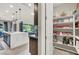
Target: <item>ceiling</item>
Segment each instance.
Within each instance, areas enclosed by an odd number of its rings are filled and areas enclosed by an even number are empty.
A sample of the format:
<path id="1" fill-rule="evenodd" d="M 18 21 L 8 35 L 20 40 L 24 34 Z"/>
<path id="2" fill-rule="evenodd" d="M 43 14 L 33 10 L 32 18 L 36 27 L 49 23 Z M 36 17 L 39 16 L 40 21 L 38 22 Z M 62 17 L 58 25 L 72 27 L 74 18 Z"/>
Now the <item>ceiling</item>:
<path id="1" fill-rule="evenodd" d="M 28 19 L 32 17 L 33 17 L 34 13 L 34 4 L 32 3 L 33 4 L 29 3 L 28 4 L 26 3 L 0 3 L 0 19 L 1 19 L 5 20 L 3 19 L 8 20 L 14 20 L 12 19 L 17 17 L 18 18 Z M 19 8 L 21 8 L 21 13 L 19 13 Z M 17 13 L 16 15 L 16 11 L 18 11 Z M 22 15 L 21 16 L 21 17 L 18 16 Z"/>
<path id="2" fill-rule="evenodd" d="M 53 6 L 55 8 L 65 3 L 54 3 Z"/>

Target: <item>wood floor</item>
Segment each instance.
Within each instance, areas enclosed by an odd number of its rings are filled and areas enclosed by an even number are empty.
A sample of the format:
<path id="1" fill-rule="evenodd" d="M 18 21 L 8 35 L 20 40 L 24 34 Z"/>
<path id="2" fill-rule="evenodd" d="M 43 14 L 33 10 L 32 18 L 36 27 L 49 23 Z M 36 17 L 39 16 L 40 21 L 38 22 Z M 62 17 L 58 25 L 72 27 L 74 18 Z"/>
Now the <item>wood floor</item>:
<path id="1" fill-rule="evenodd" d="M 59 49 L 54 48 L 53 51 L 53 55 L 74 55 L 76 54 L 72 53 Z"/>
<path id="2" fill-rule="evenodd" d="M 27 50 L 27 44 L 25 44 L 16 48 L 12 49 L 9 48 L 3 40 L 3 39 L 0 38 L 0 43 L 3 45 L 4 49 L 2 50 L 0 50 L 0 55 L 30 55 L 30 54 Z"/>
<path id="3" fill-rule="evenodd" d="M 0 55 L 29 55 L 29 52 L 25 49 L 27 49 L 26 46 L 27 45 L 22 45 L 22 46 L 12 49 L 8 48 L 3 50 L 0 50 Z"/>

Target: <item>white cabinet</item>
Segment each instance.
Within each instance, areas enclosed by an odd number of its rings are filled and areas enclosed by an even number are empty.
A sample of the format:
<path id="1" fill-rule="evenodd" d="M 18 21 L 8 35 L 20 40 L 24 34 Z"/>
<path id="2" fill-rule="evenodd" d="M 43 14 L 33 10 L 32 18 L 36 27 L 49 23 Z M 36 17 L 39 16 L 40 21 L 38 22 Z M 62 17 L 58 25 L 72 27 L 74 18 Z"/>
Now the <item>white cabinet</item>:
<path id="1" fill-rule="evenodd" d="M 12 32 L 14 33 L 10 32 L 6 32 L 5 35 L 6 33 L 4 40 L 5 42 L 11 49 L 14 48 L 21 46 L 25 44 L 27 44 L 27 49 L 29 52 L 29 38 L 28 33 L 22 32 Z"/>

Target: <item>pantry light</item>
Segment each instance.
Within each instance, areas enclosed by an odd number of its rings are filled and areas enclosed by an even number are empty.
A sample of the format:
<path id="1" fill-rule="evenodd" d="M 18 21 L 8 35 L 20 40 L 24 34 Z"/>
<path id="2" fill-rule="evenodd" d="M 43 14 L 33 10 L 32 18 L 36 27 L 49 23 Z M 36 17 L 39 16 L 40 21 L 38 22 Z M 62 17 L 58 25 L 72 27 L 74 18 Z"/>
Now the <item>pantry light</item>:
<path id="1" fill-rule="evenodd" d="M 15 6 L 11 5 L 9 6 L 12 8 Z"/>
<path id="2" fill-rule="evenodd" d="M 13 15 L 12 18 L 14 17 Z"/>
<path id="3" fill-rule="evenodd" d="M 5 12 L 8 13 L 10 11 L 6 10 Z"/>
<path id="4" fill-rule="evenodd" d="M 31 15 L 34 15 L 34 12 L 32 12 Z"/>
<path id="5" fill-rule="evenodd" d="M 29 3 L 28 6 L 31 7 L 33 5 Z"/>

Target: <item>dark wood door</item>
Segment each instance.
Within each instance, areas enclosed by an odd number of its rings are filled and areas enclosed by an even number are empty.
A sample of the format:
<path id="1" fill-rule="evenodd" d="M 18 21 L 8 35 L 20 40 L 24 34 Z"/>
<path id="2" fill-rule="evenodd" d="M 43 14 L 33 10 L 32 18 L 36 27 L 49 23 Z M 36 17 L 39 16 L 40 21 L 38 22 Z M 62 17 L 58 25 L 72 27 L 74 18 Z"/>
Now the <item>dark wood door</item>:
<path id="1" fill-rule="evenodd" d="M 32 38 L 31 37 L 29 43 L 30 47 L 30 51 L 32 55 L 38 55 L 38 39 Z"/>

